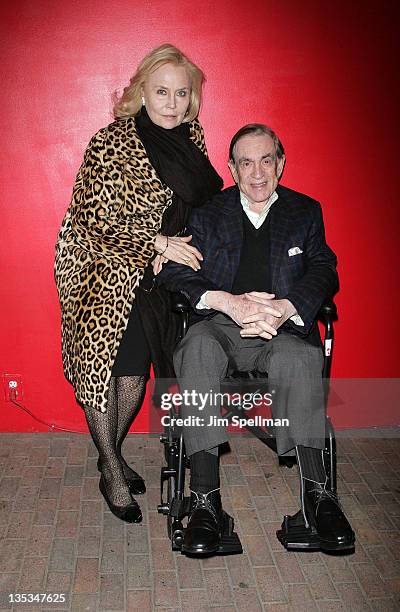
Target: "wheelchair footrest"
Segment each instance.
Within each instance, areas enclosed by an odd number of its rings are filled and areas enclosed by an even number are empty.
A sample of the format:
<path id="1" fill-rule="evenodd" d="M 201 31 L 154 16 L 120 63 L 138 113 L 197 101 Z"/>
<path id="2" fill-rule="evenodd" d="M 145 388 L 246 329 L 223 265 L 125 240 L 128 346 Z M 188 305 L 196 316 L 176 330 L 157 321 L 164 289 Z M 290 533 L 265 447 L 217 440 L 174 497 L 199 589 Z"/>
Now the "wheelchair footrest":
<path id="1" fill-rule="evenodd" d="M 224 517 L 223 530 L 220 545 L 218 551 L 214 554 L 220 554 L 224 555 L 231 554 L 242 554 L 243 552 L 242 546 L 238 534 L 234 530 L 234 519 L 228 514 L 224 511 L 223 513 Z"/>
<path id="2" fill-rule="evenodd" d="M 239 554 L 243 554 L 243 549 L 239 537 L 236 532 L 235 532 L 230 535 L 224 535 L 222 536 L 220 545 L 218 549 L 215 554 L 220 555 Z"/>
<path id="3" fill-rule="evenodd" d="M 280 542 L 287 550 L 310 551 L 316 551 L 320 550 L 320 544 L 318 535 L 316 531 L 313 527 L 306 527 L 301 510 L 292 516 L 285 515 L 281 528 L 281 529 L 276 532 L 277 537 Z"/>
<path id="4" fill-rule="evenodd" d="M 224 511 L 223 524 L 223 529 L 220 544 L 218 550 L 213 553 L 213 555 L 218 555 L 241 554 L 244 552 L 238 535 L 234 530 L 234 521 L 232 517 L 225 512 Z M 181 550 L 183 539 L 184 530 L 178 529 L 177 533 L 178 537 L 175 537 L 174 529 L 172 528 L 171 538 L 173 550 Z"/>
<path id="5" fill-rule="evenodd" d="M 180 519 L 189 514 L 190 504 L 190 497 L 184 497 L 183 499 L 179 499 L 175 498 L 172 500 L 170 510 L 168 514 L 172 517 Z"/>

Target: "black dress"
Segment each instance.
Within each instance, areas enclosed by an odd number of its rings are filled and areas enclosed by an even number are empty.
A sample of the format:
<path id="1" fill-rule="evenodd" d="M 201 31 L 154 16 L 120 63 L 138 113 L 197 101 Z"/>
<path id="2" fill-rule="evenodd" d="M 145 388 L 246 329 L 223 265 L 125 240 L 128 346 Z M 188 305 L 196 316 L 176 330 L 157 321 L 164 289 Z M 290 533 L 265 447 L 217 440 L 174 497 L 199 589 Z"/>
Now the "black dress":
<path id="1" fill-rule="evenodd" d="M 113 376 L 149 376 L 150 364 L 151 360 L 150 353 L 150 349 L 143 327 L 136 300 L 135 298 L 130 314 L 127 326 L 122 337 L 114 363 L 111 374 Z M 147 291 L 153 276 L 151 267 L 148 267 L 143 278 L 136 291 Z"/>

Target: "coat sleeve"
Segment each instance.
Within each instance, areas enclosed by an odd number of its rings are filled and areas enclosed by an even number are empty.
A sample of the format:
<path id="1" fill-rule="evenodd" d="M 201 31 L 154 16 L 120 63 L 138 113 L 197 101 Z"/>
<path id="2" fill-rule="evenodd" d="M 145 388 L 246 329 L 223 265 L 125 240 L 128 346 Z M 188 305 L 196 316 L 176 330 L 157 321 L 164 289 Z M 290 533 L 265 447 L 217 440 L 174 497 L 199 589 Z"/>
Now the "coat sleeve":
<path id="1" fill-rule="evenodd" d="M 304 327 L 296 326 L 298 333 L 308 334 L 322 304 L 326 299 L 331 297 L 338 291 L 338 276 L 336 270 L 337 259 L 335 254 L 326 243 L 323 219 L 320 204 L 313 205 L 313 218 L 305 244 L 306 248 L 305 252 L 307 264 L 306 272 L 294 285 L 285 297 L 292 302 L 304 323 Z"/>
<path id="2" fill-rule="evenodd" d="M 90 142 L 86 150 L 83 163 L 78 173 L 74 188 L 70 210 L 72 227 L 77 240 L 83 248 L 102 257 L 115 259 L 140 268 L 145 268 L 154 253 L 154 242 L 159 228 L 149 221 L 135 220 L 134 215 L 125 215 L 125 199 L 129 197 L 128 180 L 124 171 L 124 162 L 113 157 L 106 158 L 106 129 L 97 133 Z"/>
<path id="3" fill-rule="evenodd" d="M 208 159 L 208 153 L 205 141 L 204 131 L 202 126 L 197 118 L 190 123 L 190 128 L 191 138 L 196 145 L 202 152 Z"/>

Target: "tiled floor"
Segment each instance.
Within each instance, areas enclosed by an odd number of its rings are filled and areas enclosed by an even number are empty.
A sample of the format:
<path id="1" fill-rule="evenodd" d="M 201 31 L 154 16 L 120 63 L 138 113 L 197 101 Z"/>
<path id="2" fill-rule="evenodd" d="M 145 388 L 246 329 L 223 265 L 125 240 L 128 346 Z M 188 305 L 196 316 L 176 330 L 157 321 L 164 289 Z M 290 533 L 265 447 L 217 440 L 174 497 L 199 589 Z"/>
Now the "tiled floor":
<path id="1" fill-rule="evenodd" d="M 49 434 L 0 434 L 0 585 L 2 609 L 10 609 L 7 593 L 66 593 L 67 604 L 14 605 L 14 610 L 128 610 L 145 612 L 149 610 L 198 611 L 311 611 L 366 610 L 387 611 L 400 609 L 400 438 L 339 438 L 339 488 L 341 499 L 357 535 L 356 553 L 345 558 L 313 553 L 287 553 L 274 536 L 283 514 L 297 511 L 298 480 L 296 470 L 278 468 L 274 454 L 253 438 L 236 437 L 232 444 L 233 453 L 223 456 L 222 468 L 224 506 L 233 515 L 245 550 L 243 555 L 196 560 L 172 552 L 166 534 L 166 519 L 155 512 L 159 497 L 159 477 L 163 451 L 158 439 L 131 434 L 125 444 L 125 454 L 146 478 L 149 492 L 140 498 L 145 520 L 141 525 L 126 525 L 112 515 L 100 497 L 94 446 L 86 435 L 53 433 Z"/>

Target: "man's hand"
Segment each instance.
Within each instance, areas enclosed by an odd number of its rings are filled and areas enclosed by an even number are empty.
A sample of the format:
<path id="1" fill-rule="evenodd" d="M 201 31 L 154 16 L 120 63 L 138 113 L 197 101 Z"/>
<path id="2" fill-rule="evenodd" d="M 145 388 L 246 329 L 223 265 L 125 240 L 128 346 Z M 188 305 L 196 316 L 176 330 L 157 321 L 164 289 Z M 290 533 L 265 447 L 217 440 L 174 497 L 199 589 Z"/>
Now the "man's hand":
<path id="1" fill-rule="evenodd" d="M 258 320 L 261 310 L 264 315 L 272 320 L 281 318 L 281 313 L 274 305 L 273 294 L 264 294 L 270 296 L 268 303 L 262 304 L 248 298 L 246 294 L 242 295 L 232 295 L 228 301 L 226 314 L 232 318 L 236 323 L 242 327 L 246 327 L 245 323 L 250 323 Z M 271 335 L 276 335 L 275 329 L 267 323 L 266 327 Z"/>
<path id="2" fill-rule="evenodd" d="M 239 334 L 243 337 L 252 337 L 259 336 L 268 340 L 277 334 L 277 330 L 287 320 L 296 313 L 296 309 L 290 301 L 286 299 L 277 300 L 271 299 L 271 295 L 263 292 L 251 292 L 244 295 L 247 300 L 257 305 L 257 310 L 243 319 L 242 324 L 244 328 Z M 275 311 L 279 312 L 280 316 L 274 315 Z"/>
<path id="3" fill-rule="evenodd" d="M 258 321 L 261 315 L 270 317 L 271 321 L 278 319 L 282 316 L 280 311 L 275 305 L 274 294 L 263 293 L 263 303 L 259 298 L 254 299 L 251 294 L 234 295 L 226 292 L 218 291 L 209 291 L 206 296 L 206 305 L 227 315 L 236 323 L 241 327 L 249 327 L 251 330 L 250 336 L 255 336 L 259 335 L 257 326 L 251 325 L 246 325 L 246 319 L 253 317 Z M 276 328 L 268 323 L 268 321 L 264 321 L 264 327 L 261 331 L 269 334 L 269 338 L 276 335 Z"/>

